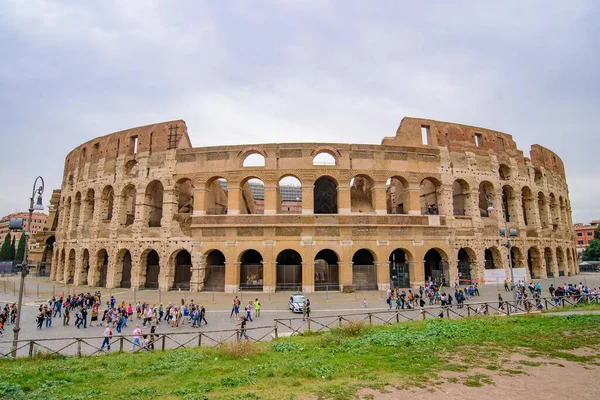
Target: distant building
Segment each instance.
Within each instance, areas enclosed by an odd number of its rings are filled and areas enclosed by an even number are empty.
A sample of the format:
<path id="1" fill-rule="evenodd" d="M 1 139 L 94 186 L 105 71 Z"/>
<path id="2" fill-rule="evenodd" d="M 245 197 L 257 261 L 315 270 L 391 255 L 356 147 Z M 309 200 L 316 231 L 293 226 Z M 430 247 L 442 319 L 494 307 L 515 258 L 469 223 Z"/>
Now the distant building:
<path id="1" fill-rule="evenodd" d="M 18 212 L 20 213 L 15 213 L 4 216 L 0 221 L 0 243 L 3 242 L 5 237 L 9 230 L 9 225 L 10 219 L 15 218 L 23 218 L 26 225 L 28 220 L 29 214 L 28 212 Z M 32 219 L 31 229 L 25 229 L 34 234 L 41 230 L 45 227 L 47 219 L 47 215 L 41 212 L 34 212 Z M 11 232 L 11 236 L 16 236 L 17 243 L 22 233 L 21 231 L 15 231 Z"/>
<path id="2" fill-rule="evenodd" d="M 574 224 L 576 247 L 578 255 L 582 255 L 581 254 L 589 244 L 590 241 L 594 239 L 594 232 L 600 223 L 600 220 L 594 220 L 587 225 L 580 223 Z"/>

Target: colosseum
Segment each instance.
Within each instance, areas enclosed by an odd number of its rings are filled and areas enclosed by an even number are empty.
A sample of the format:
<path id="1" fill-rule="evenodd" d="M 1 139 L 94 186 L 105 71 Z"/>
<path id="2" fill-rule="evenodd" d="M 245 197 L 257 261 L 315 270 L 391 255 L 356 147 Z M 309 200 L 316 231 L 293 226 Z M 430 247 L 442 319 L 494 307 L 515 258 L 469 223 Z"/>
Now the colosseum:
<path id="1" fill-rule="evenodd" d="M 393 137 L 384 137 L 380 144 L 298 143 L 192 147 L 184 120 L 171 121 L 125 130 L 90 140 L 71 151 L 66 158 L 61 189 L 54 191 L 51 202 L 50 229 L 37 238 L 40 260 L 49 265 L 51 279 L 80 286 L 206 290 L 234 292 L 240 289 L 261 291 L 300 290 L 307 292 L 322 290 L 386 290 L 391 287 L 417 287 L 427 280 L 450 283 L 486 279 L 486 271 L 502 272 L 508 278 L 509 264 L 523 271 L 525 280 L 576 274 L 577 266 L 568 190 L 562 161 L 554 152 L 535 144 L 526 158 L 510 135 L 488 129 L 424 119 L 404 118 Z"/>

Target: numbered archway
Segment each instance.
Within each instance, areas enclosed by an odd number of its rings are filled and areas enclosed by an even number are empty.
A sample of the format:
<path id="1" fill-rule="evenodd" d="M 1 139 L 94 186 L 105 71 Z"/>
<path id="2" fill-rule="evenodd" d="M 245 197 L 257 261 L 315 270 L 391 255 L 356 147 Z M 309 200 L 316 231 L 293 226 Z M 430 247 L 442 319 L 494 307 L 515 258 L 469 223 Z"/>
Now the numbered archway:
<path id="1" fill-rule="evenodd" d="M 189 290 L 191 281 L 191 270 L 192 266 L 191 255 L 187 250 L 179 250 L 175 256 L 171 256 L 174 264 L 174 271 L 175 273 L 173 287 L 174 289 L 178 289 Z"/>
<path id="2" fill-rule="evenodd" d="M 333 251 L 329 249 L 326 249 L 319 251 L 315 257 L 314 264 L 314 283 L 315 291 L 330 290 L 339 290 L 339 269 L 338 265 L 339 259 L 337 254 Z"/>
<path id="3" fill-rule="evenodd" d="M 204 290 L 222 292 L 225 290 L 225 266 L 226 260 L 224 255 L 221 251 L 213 250 L 206 255 L 205 266 L 204 286 Z"/>
<path id="4" fill-rule="evenodd" d="M 410 253 L 404 249 L 398 248 L 391 252 L 389 258 L 390 287 L 393 288 L 410 288 L 409 260 Z"/>
<path id="5" fill-rule="evenodd" d="M 424 263 L 425 277 L 426 281 L 431 282 L 436 286 L 445 285 L 449 282 L 449 269 L 446 254 L 440 250 L 433 248 L 426 252 L 424 259 Z"/>
<path id="6" fill-rule="evenodd" d="M 276 290 L 293 290 L 300 291 L 302 287 L 302 259 L 299 253 L 294 250 L 289 249 L 281 251 L 277 257 L 277 271 Z"/>
<path id="7" fill-rule="evenodd" d="M 360 249 L 353 255 L 352 262 L 353 283 L 355 290 L 377 290 L 377 279 L 375 262 L 375 258 L 372 252 L 367 249 Z"/>
<path id="8" fill-rule="evenodd" d="M 259 252 L 253 249 L 245 251 L 241 256 L 240 261 L 240 288 L 250 290 L 263 291 L 263 257 Z"/>

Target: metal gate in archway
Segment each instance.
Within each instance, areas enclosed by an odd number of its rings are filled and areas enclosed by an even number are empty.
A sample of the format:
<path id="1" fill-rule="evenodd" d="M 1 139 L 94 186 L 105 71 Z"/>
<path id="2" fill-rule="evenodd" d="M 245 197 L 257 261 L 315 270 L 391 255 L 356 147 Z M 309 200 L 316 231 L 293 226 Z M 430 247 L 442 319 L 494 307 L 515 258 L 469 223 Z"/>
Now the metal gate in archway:
<path id="1" fill-rule="evenodd" d="M 376 290 L 379 288 L 377 286 L 375 265 L 353 265 L 353 283 L 355 290 Z"/>
<path id="2" fill-rule="evenodd" d="M 205 268 L 204 289 L 203 290 L 207 291 L 211 291 L 224 292 L 225 288 L 225 265 L 207 265 Z"/>
<path id="3" fill-rule="evenodd" d="M 390 284 L 391 288 L 406 288 L 410 287 L 409 271 L 409 267 L 408 263 L 400 263 L 391 261 L 389 262 L 390 280 Z"/>
<path id="4" fill-rule="evenodd" d="M 263 291 L 263 264 L 241 264 L 240 279 L 240 288 L 244 290 L 252 290 Z"/>
<path id="5" fill-rule="evenodd" d="M 459 277 L 460 283 L 470 284 L 472 279 L 471 272 L 471 267 L 473 263 L 470 261 L 459 261 L 458 263 L 458 267 Z"/>
<path id="6" fill-rule="evenodd" d="M 295 290 L 300 291 L 302 288 L 302 265 L 279 265 L 277 268 L 277 279 L 276 290 Z"/>

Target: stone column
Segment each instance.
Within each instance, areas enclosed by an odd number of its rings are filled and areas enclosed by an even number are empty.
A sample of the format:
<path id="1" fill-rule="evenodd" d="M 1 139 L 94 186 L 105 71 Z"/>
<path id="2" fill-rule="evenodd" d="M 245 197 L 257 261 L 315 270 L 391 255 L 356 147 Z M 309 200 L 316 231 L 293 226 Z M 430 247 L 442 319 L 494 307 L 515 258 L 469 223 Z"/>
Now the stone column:
<path id="1" fill-rule="evenodd" d="M 302 289 L 303 293 L 314 293 L 314 261 L 309 261 L 307 262 L 302 262 Z"/>
<path id="2" fill-rule="evenodd" d="M 205 188 L 194 188 L 193 195 L 194 195 L 193 208 L 193 216 L 199 216 L 206 215 L 206 208 L 205 201 L 208 190 Z"/>
<path id="3" fill-rule="evenodd" d="M 98 255 L 97 251 L 90 251 L 90 256 L 89 261 L 90 265 L 89 272 L 87 278 L 89 287 L 90 286 L 97 286 L 99 279 L 100 272 L 98 268 Z"/>
<path id="4" fill-rule="evenodd" d="M 178 203 L 176 193 L 172 187 L 168 189 L 164 189 L 163 192 L 162 216 L 160 225 L 163 227 L 169 227 L 174 220 L 175 215 L 178 211 Z"/>
<path id="5" fill-rule="evenodd" d="M 264 215 L 272 215 L 277 214 L 278 208 L 280 208 L 280 203 L 278 206 L 277 191 L 278 187 L 276 181 L 275 183 L 271 182 L 267 183 L 265 181 L 264 190 Z"/>
<path id="6" fill-rule="evenodd" d="M 307 214 L 314 214 L 314 185 L 302 185 L 301 189 L 302 193 L 302 214 L 306 215 Z"/>
<path id="7" fill-rule="evenodd" d="M 407 197 L 406 195 L 407 203 L 406 209 L 409 215 L 421 215 L 420 200 L 420 188 L 419 183 L 409 183 L 407 191 Z"/>
<path id="8" fill-rule="evenodd" d="M 377 286 L 379 291 L 386 291 L 390 288 L 389 273 L 389 263 L 381 261 L 374 261 L 374 264 L 376 272 Z"/>
<path id="9" fill-rule="evenodd" d="M 424 261 L 408 261 L 410 284 L 411 288 L 417 288 L 424 285 L 425 281 L 424 265 Z"/>
<path id="10" fill-rule="evenodd" d="M 204 288 L 204 280 L 206 272 L 206 264 L 203 256 L 198 262 L 196 257 L 192 257 L 192 272 L 190 284 L 190 292 L 201 292 Z M 227 265 L 225 268 L 227 269 Z"/>
<path id="11" fill-rule="evenodd" d="M 479 198 L 478 200 L 479 193 L 478 191 L 474 192 L 472 190 L 465 195 L 465 215 L 472 217 L 480 217 L 479 206 Z"/>
<path id="12" fill-rule="evenodd" d="M 263 241 L 264 251 L 262 252 L 263 258 L 263 292 L 268 293 L 274 293 L 276 290 L 276 273 L 277 263 L 274 259 L 273 250 L 274 244 L 275 246 L 275 241 L 271 240 L 267 240 Z"/>
<path id="13" fill-rule="evenodd" d="M 453 196 L 452 185 L 441 185 L 436 188 L 437 206 L 439 215 L 453 216 Z"/>
<path id="14" fill-rule="evenodd" d="M 338 214 L 351 214 L 351 200 L 350 195 L 351 191 L 349 187 L 341 186 L 338 186 L 337 189 Z"/>
<path id="15" fill-rule="evenodd" d="M 235 262 L 225 261 L 225 293 L 234 293 L 238 292 L 240 285 L 240 268 L 241 262 Z"/>
<path id="16" fill-rule="evenodd" d="M 376 213 L 377 214 L 383 215 L 387 214 L 387 188 L 384 182 L 377 182 L 371 190 L 371 196 L 373 200 L 373 206 Z"/>
<path id="17" fill-rule="evenodd" d="M 228 206 L 227 215 L 240 215 L 240 201 L 241 193 L 240 186 L 239 182 L 232 182 L 231 185 L 228 185 Z"/>
<path id="18" fill-rule="evenodd" d="M 136 191 L 135 203 L 136 201 L 135 210 L 135 217 L 133 227 L 139 228 L 144 227 L 148 227 L 149 223 L 150 211 L 150 207 L 146 205 L 145 192 L 145 188 L 139 189 L 139 187 Z M 123 212 L 127 212 L 124 209 Z"/>

